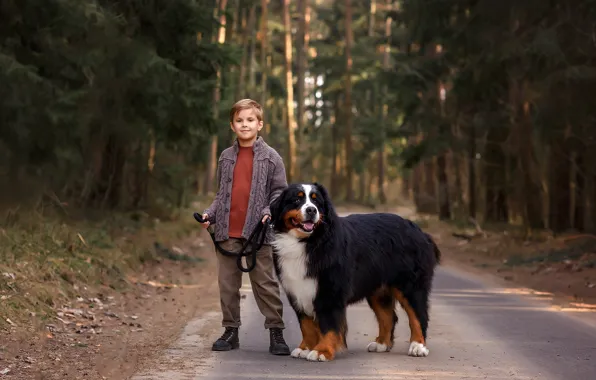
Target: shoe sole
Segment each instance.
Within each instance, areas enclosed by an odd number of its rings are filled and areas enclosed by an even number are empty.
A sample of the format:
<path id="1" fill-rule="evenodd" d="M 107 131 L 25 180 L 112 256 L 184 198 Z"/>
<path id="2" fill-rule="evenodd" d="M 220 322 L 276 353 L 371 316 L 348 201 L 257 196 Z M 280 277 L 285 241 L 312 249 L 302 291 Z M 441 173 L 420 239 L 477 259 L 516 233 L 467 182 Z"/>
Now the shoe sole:
<path id="1" fill-rule="evenodd" d="M 222 348 L 216 347 L 212 347 L 212 351 L 222 352 L 226 351 L 229 351 L 240 348 L 239 347 L 239 344 L 235 344 L 230 347 L 231 348 L 225 347 L 220 347 Z"/>
<path id="2" fill-rule="evenodd" d="M 277 356 L 286 356 L 290 355 L 290 351 L 289 350 L 279 351 L 269 350 L 270 353 Z"/>

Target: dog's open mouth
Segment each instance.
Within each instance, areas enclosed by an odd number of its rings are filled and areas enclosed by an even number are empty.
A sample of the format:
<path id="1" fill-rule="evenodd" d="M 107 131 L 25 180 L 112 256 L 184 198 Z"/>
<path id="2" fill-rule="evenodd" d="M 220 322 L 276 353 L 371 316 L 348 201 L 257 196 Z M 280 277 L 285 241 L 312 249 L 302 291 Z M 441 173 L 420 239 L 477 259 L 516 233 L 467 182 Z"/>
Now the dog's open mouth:
<path id="1" fill-rule="evenodd" d="M 315 224 L 313 221 L 306 221 L 300 222 L 292 217 L 291 221 L 294 226 L 299 228 L 306 232 L 311 232 L 314 230 Z"/>

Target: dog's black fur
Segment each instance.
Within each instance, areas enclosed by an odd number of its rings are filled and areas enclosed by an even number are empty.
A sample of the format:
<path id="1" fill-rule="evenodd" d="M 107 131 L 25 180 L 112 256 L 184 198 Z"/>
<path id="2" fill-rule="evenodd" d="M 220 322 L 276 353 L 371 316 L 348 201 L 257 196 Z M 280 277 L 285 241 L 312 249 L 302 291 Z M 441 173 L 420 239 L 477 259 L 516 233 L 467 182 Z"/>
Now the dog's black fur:
<path id="1" fill-rule="evenodd" d="M 397 215 L 388 213 L 354 214 L 344 217 L 338 216 L 324 186 L 314 182 L 309 200 L 317 207 L 321 218 L 310 235 L 301 230 L 298 240 L 305 243 L 307 277 L 316 280 L 317 289 L 314 301 L 314 317 L 320 331 L 320 336 L 324 336 L 330 332 L 339 336 L 340 346 L 346 347 L 346 306 L 366 299 L 375 312 L 380 326 L 384 317 L 390 333 L 390 337 L 378 335 L 377 343 L 384 342 L 388 350 L 392 348 L 397 317 L 395 310 L 396 299 L 407 311 L 414 312 L 412 316 L 418 321 L 425 345 L 428 322 L 429 299 L 435 267 L 440 261 L 440 251 L 429 235 L 424 232 L 414 223 Z M 304 187 L 299 184 L 290 184 L 271 205 L 272 227 L 277 237 L 290 232 L 295 225 L 289 224 L 287 215 L 300 216 L 297 212 L 305 202 Z M 297 304 L 294 295 L 286 290 L 287 296 L 300 321 L 308 317 Z M 279 253 L 274 246 L 274 260 L 276 273 L 283 276 L 283 269 L 279 264 Z M 337 346 L 326 357 L 318 360 L 332 360 Z M 317 349 L 309 346 L 303 341 L 301 348 L 307 351 Z M 412 339 L 421 340 L 412 329 Z M 319 341 L 319 352 L 326 351 Z"/>

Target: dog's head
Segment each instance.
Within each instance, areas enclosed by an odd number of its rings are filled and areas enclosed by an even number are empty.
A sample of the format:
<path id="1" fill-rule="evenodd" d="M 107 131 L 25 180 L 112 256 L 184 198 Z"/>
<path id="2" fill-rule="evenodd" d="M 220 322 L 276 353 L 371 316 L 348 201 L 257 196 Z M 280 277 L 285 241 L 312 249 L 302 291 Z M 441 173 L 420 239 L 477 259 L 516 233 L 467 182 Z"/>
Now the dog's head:
<path id="1" fill-rule="evenodd" d="M 334 210 L 325 187 L 317 183 L 310 184 L 289 184 L 270 206 L 271 211 L 272 225 L 276 232 L 289 233 L 298 238 L 306 238 L 310 236 L 324 223 L 329 223 L 334 214 Z"/>

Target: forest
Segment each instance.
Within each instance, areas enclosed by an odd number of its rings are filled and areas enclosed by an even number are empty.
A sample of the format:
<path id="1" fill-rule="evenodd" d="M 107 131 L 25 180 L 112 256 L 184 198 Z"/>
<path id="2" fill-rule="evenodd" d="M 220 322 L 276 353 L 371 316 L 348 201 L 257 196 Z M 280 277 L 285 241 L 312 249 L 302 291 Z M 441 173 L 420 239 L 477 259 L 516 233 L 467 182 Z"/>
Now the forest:
<path id="1" fill-rule="evenodd" d="M 327 186 L 336 202 L 377 206 L 403 199 L 412 201 L 419 212 L 436 215 L 443 220 L 473 220 L 521 226 L 527 230 L 596 231 L 596 158 L 595 97 L 591 96 L 596 80 L 596 0 L 456 0 L 170 0 L 7 0 L 0 2 L 0 205 L 4 211 L 42 202 L 86 210 L 146 210 L 184 206 L 195 196 L 211 197 L 215 190 L 215 165 L 220 152 L 232 142 L 227 110 L 240 98 L 254 98 L 265 107 L 264 138 L 283 155 L 290 182 L 318 181 Z"/>

